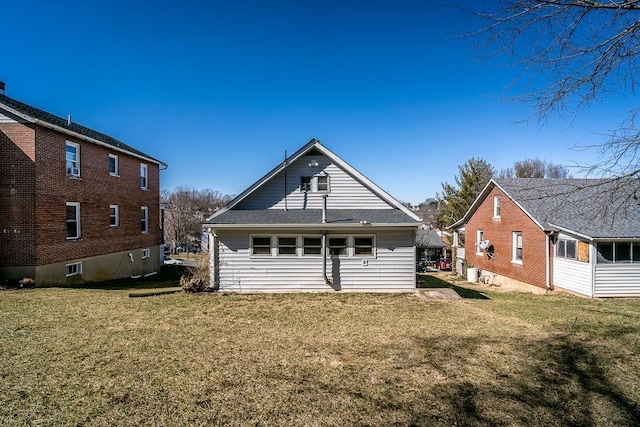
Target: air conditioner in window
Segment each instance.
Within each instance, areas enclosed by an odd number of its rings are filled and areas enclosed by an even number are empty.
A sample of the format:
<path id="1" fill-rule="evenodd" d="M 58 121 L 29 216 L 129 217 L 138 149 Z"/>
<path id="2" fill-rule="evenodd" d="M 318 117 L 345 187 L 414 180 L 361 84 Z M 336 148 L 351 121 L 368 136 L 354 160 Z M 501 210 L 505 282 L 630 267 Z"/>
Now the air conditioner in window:
<path id="1" fill-rule="evenodd" d="M 490 242 L 488 241 L 490 240 L 482 240 L 476 245 L 478 246 L 480 250 L 484 250 L 488 248 Z"/>

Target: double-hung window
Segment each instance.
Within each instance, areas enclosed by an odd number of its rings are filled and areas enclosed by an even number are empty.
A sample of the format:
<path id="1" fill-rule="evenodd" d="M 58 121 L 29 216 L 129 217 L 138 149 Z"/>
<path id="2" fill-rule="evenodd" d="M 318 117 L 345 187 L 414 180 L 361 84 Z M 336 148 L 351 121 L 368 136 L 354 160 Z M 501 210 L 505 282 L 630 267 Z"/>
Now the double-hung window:
<path id="1" fill-rule="evenodd" d="M 294 236 L 287 236 L 285 237 L 277 237 L 278 243 L 278 255 L 297 255 L 297 238 Z"/>
<path id="2" fill-rule="evenodd" d="M 317 191 L 320 192 L 329 192 L 329 176 L 327 175 L 320 175 L 318 176 L 317 177 Z"/>
<path id="3" fill-rule="evenodd" d="M 480 244 L 484 239 L 484 237 L 483 230 L 477 228 L 476 233 L 476 254 L 479 255 L 483 255 L 483 252 L 481 247 Z"/>
<path id="4" fill-rule="evenodd" d="M 303 237 L 303 255 L 321 255 L 322 247 L 322 237 Z"/>
<path id="5" fill-rule="evenodd" d="M 513 242 L 512 249 L 512 262 L 522 264 L 523 258 L 523 253 L 522 249 L 523 247 L 523 243 L 522 232 L 513 232 L 512 237 Z"/>
<path id="6" fill-rule="evenodd" d="M 66 202 L 66 240 L 75 240 L 80 238 L 80 204 L 76 202 Z"/>
<path id="7" fill-rule="evenodd" d="M 66 140 L 66 172 L 67 176 L 78 178 L 80 177 L 80 145 Z"/>
<path id="8" fill-rule="evenodd" d="M 346 237 L 328 237 L 329 255 L 336 256 L 340 255 L 347 256 L 347 250 L 348 246 Z"/>
<path id="9" fill-rule="evenodd" d="M 500 218 L 501 212 L 501 196 L 494 196 L 493 203 L 494 201 L 493 210 L 493 218 L 495 219 Z"/>
<path id="10" fill-rule="evenodd" d="M 251 254 L 258 256 L 271 256 L 271 237 L 267 236 L 252 236 L 251 241 Z"/>
<path id="11" fill-rule="evenodd" d="M 374 238 L 371 236 L 354 236 L 353 241 L 354 239 L 354 256 L 374 256 Z"/>
<path id="12" fill-rule="evenodd" d="M 303 192 L 307 192 L 312 191 L 312 178 L 309 176 L 301 176 L 300 179 L 300 191 Z"/>
<path id="13" fill-rule="evenodd" d="M 115 228 L 119 226 L 119 206 L 117 205 L 110 205 L 109 212 L 109 224 L 111 228 Z"/>
<path id="14" fill-rule="evenodd" d="M 113 154 L 109 154 L 109 158 L 108 159 L 109 161 L 108 166 L 109 170 L 109 174 L 112 176 L 119 176 L 119 171 L 118 156 Z"/>
<path id="15" fill-rule="evenodd" d="M 141 163 L 140 166 L 140 185 L 141 189 L 146 190 L 148 189 L 148 165 L 146 164 Z"/>
<path id="16" fill-rule="evenodd" d="M 144 234 L 148 233 L 149 229 L 149 220 L 148 207 L 146 206 L 142 206 L 141 209 L 141 233 L 145 233 Z"/>

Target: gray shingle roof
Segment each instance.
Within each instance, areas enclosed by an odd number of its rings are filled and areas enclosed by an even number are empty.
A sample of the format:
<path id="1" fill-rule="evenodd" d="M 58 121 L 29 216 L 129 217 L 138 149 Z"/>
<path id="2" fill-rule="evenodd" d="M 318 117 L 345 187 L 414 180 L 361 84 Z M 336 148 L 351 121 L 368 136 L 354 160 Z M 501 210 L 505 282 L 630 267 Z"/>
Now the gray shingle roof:
<path id="1" fill-rule="evenodd" d="M 430 248 L 442 248 L 446 246 L 442 239 L 438 234 L 436 230 L 426 229 L 428 230 L 417 230 L 416 235 L 415 242 L 417 247 Z"/>
<path id="2" fill-rule="evenodd" d="M 59 127 L 96 140 L 136 155 L 150 159 L 158 163 L 164 164 L 164 163 L 110 136 L 75 123 L 68 124 L 67 119 L 59 117 L 45 111 L 18 101 L 5 95 L 0 94 L 0 108 L 4 105 L 25 115 L 30 117 Z"/>
<path id="3" fill-rule="evenodd" d="M 594 238 L 640 238 L 640 193 L 640 180 L 636 179 L 516 179 L 494 179 L 495 183 L 526 210 L 543 228 L 561 227 Z"/>
<path id="4" fill-rule="evenodd" d="M 247 225 L 305 225 L 322 223 L 322 209 L 301 209 L 293 210 L 261 209 L 259 210 L 229 210 L 210 219 L 206 224 Z M 362 221 L 367 221 L 373 224 L 388 224 L 419 223 L 398 209 L 328 209 L 327 214 L 327 220 L 329 224 L 358 224 Z"/>

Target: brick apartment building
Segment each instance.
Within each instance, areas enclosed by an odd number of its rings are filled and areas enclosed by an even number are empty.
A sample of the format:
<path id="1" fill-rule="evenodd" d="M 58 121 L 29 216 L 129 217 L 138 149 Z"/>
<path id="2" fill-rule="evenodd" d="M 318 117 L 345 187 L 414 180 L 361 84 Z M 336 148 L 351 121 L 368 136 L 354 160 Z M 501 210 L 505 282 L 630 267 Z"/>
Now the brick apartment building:
<path id="1" fill-rule="evenodd" d="M 159 171 L 165 164 L 114 138 L 15 100 L 5 95 L 4 84 L 0 82 L 0 282 L 32 277 L 38 286 L 64 285 L 152 274 L 159 270 L 162 254 L 159 203 Z"/>

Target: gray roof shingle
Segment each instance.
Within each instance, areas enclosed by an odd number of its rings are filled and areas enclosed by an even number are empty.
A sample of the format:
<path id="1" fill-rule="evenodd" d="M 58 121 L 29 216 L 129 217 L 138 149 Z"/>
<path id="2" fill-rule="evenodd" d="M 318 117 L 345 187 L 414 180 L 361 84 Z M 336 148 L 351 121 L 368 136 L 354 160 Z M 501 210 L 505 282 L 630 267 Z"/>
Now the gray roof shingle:
<path id="1" fill-rule="evenodd" d="M 436 230 L 428 229 L 426 230 L 417 230 L 416 235 L 415 241 L 417 247 L 432 248 L 442 248 L 446 246 L 442 239 L 438 234 Z"/>
<path id="2" fill-rule="evenodd" d="M 25 115 L 33 118 L 59 127 L 96 140 L 128 152 L 154 161 L 160 164 L 164 163 L 108 135 L 75 123 L 68 124 L 67 119 L 62 118 L 32 106 L 28 105 L 0 93 L 0 108 L 4 105 Z"/>
<path id="3" fill-rule="evenodd" d="M 561 227 L 594 238 L 640 238 L 640 193 L 640 180 L 628 178 L 624 179 L 539 179 L 514 178 L 512 179 L 494 179 L 495 183 L 526 210 L 543 228 Z"/>
<path id="4" fill-rule="evenodd" d="M 322 223 L 322 209 L 298 209 L 294 210 L 260 209 L 258 210 L 229 210 L 210 219 L 206 224 L 245 225 L 305 225 Z M 328 209 L 327 214 L 327 224 L 358 224 L 362 221 L 367 221 L 373 224 L 392 224 L 419 223 L 398 209 Z"/>

